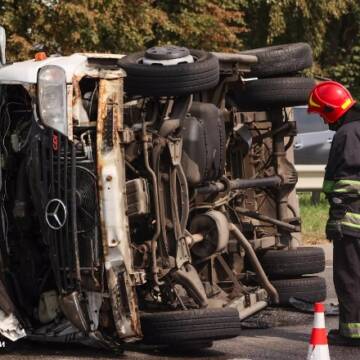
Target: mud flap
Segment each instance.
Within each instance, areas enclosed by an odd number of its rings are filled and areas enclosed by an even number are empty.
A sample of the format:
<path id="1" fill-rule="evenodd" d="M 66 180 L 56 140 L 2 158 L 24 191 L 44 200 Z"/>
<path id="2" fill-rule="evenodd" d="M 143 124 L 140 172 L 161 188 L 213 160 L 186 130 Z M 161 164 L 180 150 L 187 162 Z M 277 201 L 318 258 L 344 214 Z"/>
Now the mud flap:
<path id="1" fill-rule="evenodd" d="M 122 108 L 123 90 L 123 81 L 124 73 L 119 69 L 118 71 L 104 71 L 100 73 L 99 96 L 99 105 L 97 123 L 97 169 L 99 186 L 100 212 L 101 229 L 108 286 L 117 333 L 120 339 L 128 341 L 136 340 L 142 336 L 141 331 L 135 286 L 134 273 L 130 243 L 128 219 L 126 215 L 126 192 L 124 151 L 120 143 L 119 132 L 123 127 Z"/>

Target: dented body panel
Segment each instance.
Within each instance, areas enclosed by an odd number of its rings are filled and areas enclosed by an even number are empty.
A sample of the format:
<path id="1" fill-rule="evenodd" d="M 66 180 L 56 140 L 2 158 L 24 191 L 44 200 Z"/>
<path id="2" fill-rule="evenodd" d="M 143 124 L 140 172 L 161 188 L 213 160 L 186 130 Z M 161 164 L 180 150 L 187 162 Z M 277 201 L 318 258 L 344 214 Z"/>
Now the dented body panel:
<path id="1" fill-rule="evenodd" d="M 99 105 L 97 127 L 97 165 L 100 205 L 100 218 L 108 285 L 116 329 L 120 339 L 133 340 L 140 338 L 141 334 L 134 280 L 134 272 L 130 247 L 129 228 L 126 212 L 125 185 L 125 166 L 124 153 L 119 140 L 119 133 L 123 128 L 122 105 L 122 94 L 124 73 L 122 71 L 112 72 L 100 72 L 99 95 Z"/>

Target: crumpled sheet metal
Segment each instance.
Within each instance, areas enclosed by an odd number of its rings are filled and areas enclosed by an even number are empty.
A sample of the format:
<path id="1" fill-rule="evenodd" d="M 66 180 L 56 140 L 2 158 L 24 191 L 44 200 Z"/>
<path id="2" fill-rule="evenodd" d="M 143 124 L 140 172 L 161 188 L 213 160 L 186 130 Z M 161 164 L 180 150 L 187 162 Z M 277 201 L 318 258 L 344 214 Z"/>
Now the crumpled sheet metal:
<path id="1" fill-rule="evenodd" d="M 18 320 L 15 316 L 15 315 L 11 313 L 12 314 L 6 315 L 1 309 L 0 311 L 0 334 L 8 339 L 12 341 L 16 341 L 24 337 L 26 337 L 26 333 L 25 331 Z"/>

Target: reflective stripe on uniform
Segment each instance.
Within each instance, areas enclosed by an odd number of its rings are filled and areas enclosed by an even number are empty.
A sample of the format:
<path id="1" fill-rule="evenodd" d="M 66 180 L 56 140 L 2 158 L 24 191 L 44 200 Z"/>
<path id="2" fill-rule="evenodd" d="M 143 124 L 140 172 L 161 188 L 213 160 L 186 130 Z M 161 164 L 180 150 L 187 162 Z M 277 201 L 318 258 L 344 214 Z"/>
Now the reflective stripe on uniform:
<path id="1" fill-rule="evenodd" d="M 329 180 L 324 180 L 323 183 L 322 191 L 325 193 L 331 193 L 333 190 L 335 183 L 335 181 Z"/>
<path id="2" fill-rule="evenodd" d="M 323 190 L 326 194 L 331 196 L 333 200 L 333 204 L 330 206 L 336 210 L 337 203 L 335 203 L 335 199 L 338 198 L 340 204 L 343 204 L 342 196 L 346 198 L 347 194 L 353 198 L 357 201 L 360 200 L 360 180 L 352 180 L 343 179 L 335 181 L 329 180 L 324 180 L 323 186 Z M 330 232 L 332 229 L 336 230 L 340 224 L 344 231 L 346 229 L 349 231 L 355 231 L 358 233 L 360 230 L 360 213 L 357 213 L 358 210 L 355 206 L 356 213 L 348 212 L 344 215 L 344 217 L 336 220 L 330 219 L 326 227 Z M 342 208 L 339 206 L 340 210 Z"/>
<path id="3" fill-rule="evenodd" d="M 342 225 L 345 226 L 355 229 L 360 229 L 360 214 L 353 213 L 347 212 L 341 222 Z"/>
<path id="4" fill-rule="evenodd" d="M 340 334 L 345 337 L 352 338 L 360 338 L 360 323 L 340 323 Z"/>
<path id="5" fill-rule="evenodd" d="M 338 193 L 356 193 L 360 194 L 360 181 L 358 180 L 341 180 L 334 182 L 332 191 Z"/>
<path id="6" fill-rule="evenodd" d="M 328 219 L 326 226 L 326 228 L 335 229 L 333 228 L 338 228 L 340 223 L 342 222 L 338 220 Z"/>

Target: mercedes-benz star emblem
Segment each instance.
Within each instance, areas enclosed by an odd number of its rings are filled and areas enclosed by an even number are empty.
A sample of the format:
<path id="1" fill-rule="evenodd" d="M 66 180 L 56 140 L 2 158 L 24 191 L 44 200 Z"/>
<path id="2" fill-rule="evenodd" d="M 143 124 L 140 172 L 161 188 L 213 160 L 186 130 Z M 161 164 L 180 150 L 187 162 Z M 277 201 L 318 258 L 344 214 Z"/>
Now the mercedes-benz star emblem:
<path id="1" fill-rule="evenodd" d="M 67 217 L 67 209 L 65 204 L 59 199 L 56 198 L 49 201 L 46 206 L 45 213 L 45 219 L 49 227 L 54 230 L 59 230 L 65 225 Z"/>

